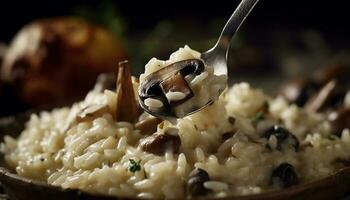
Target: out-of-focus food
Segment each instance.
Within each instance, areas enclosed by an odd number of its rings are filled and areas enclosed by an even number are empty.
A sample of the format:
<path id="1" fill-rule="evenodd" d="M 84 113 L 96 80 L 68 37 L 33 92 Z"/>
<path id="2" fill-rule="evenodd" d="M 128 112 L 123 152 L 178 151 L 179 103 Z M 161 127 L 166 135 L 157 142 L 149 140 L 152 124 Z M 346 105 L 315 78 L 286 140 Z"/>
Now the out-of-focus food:
<path id="1" fill-rule="evenodd" d="M 331 100 L 336 96 L 336 90 L 339 86 L 337 88 L 337 82 L 334 80 L 331 81 L 327 83 L 321 88 L 312 96 L 310 98 L 306 103 L 305 105 L 306 109 L 316 112 L 321 110 L 323 108 L 330 104 L 331 104 Z"/>
<path id="2" fill-rule="evenodd" d="M 1 64 L 2 63 L 7 50 L 7 46 L 4 44 L 0 43 L 0 66 Z"/>
<path id="3" fill-rule="evenodd" d="M 315 93 L 316 89 L 316 87 L 314 83 L 306 78 L 302 78 L 300 77 L 290 81 L 283 85 L 280 92 L 290 103 L 294 103 L 299 106 L 303 106 L 306 102 L 311 96 L 311 95 Z"/>
<path id="4" fill-rule="evenodd" d="M 332 130 L 334 134 L 340 136 L 342 132 L 342 130 L 346 129 L 350 129 L 350 108 L 340 108 L 332 112 L 328 115 L 328 120 L 330 121 Z"/>
<path id="5" fill-rule="evenodd" d="M 49 105 L 50 106 L 71 103 L 83 97 L 93 86 L 97 76 L 103 72 L 110 72 L 114 71 L 117 62 L 126 58 L 126 53 L 120 41 L 114 37 L 111 33 L 101 27 L 90 24 L 82 20 L 74 18 L 55 18 L 53 19 L 44 19 L 35 21 L 23 27 L 14 38 L 5 55 L 1 71 L 2 78 L 14 86 L 20 98 L 25 102 L 35 106 Z"/>
<path id="6" fill-rule="evenodd" d="M 305 106 L 309 109 L 316 111 L 324 111 L 331 107 L 337 106 L 342 104 L 344 100 L 350 81 L 348 77 L 347 77 L 350 72 L 350 67 L 344 64 L 333 64 L 321 69 L 316 71 L 311 77 L 299 77 L 287 82 L 282 86 L 280 90 L 280 94 L 286 98 L 290 103 L 294 103 L 299 106 Z"/>
<path id="7" fill-rule="evenodd" d="M 335 63 L 325 67 L 325 68 L 318 70 L 314 73 L 312 79 L 313 77 L 314 82 L 315 82 L 321 85 L 326 83 L 334 79 L 341 83 L 347 83 L 349 82 L 349 78 L 348 76 L 350 72 L 350 67 L 344 63 L 340 63 Z"/>
<path id="8" fill-rule="evenodd" d="M 1 67 L 1 63 L 3 62 L 4 55 L 5 57 L 5 51 L 6 53 L 7 47 L 5 45 L 0 43 L 0 65 Z M 0 97 L 2 96 L 3 82 L 3 81 L 0 76 Z"/>
<path id="9" fill-rule="evenodd" d="M 347 92 L 347 93 L 344 100 L 345 107 L 350 108 L 350 92 Z"/>

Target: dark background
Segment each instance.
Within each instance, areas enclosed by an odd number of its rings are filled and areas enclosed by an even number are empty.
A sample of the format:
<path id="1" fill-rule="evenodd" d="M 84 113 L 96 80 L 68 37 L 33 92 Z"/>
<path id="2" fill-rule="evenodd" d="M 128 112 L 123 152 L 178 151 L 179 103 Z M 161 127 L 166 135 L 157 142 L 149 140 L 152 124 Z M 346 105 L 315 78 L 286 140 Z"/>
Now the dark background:
<path id="1" fill-rule="evenodd" d="M 300 0 L 261 0 L 254 11 L 254 16 L 249 18 L 249 26 L 261 26 L 273 28 L 287 27 L 291 29 L 296 28 L 303 27 L 315 29 L 323 32 L 327 34 L 336 32 L 347 34 L 350 32 L 349 25 L 350 14 L 349 7 L 346 1 Z M 119 1 L 109 1 L 115 4 L 120 15 L 128 22 L 128 32 L 133 32 L 152 28 L 159 21 L 164 19 L 183 18 L 189 19 L 194 18 L 204 23 L 208 20 L 218 16 L 227 18 L 232 12 L 238 3 L 238 0 L 210 1 L 192 1 L 188 0 L 172 1 L 143 1 L 121 0 Z M 2 1 L 0 16 L 0 23 L 2 26 L 0 33 L 0 40 L 5 42 L 10 40 L 14 34 L 25 24 L 37 18 L 66 15 L 74 14 L 74 10 L 84 5 L 92 8 L 96 8 L 101 4 L 101 0 L 71 0 L 49 1 L 40 0 L 34 1 L 18 0 Z"/>

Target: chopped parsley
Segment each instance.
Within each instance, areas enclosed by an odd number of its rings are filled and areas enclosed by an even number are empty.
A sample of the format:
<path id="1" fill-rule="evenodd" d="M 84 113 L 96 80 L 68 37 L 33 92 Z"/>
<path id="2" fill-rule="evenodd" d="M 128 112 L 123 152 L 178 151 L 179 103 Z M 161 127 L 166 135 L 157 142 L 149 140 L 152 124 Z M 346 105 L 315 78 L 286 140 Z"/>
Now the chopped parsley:
<path id="1" fill-rule="evenodd" d="M 259 112 L 257 113 L 256 114 L 253 118 L 252 121 L 253 124 L 257 124 L 265 119 L 264 114 L 263 112 Z"/>
<path id="2" fill-rule="evenodd" d="M 338 136 L 334 134 L 330 134 L 329 136 L 328 134 L 328 139 L 331 140 L 335 140 L 340 138 Z"/>
<path id="3" fill-rule="evenodd" d="M 135 160 L 131 159 L 129 159 L 129 163 L 130 161 L 128 169 L 130 172 L 136 173 L 134 172 L 139 171 L 141 170 L 141 164 L 140 166 L 141 161 L 142 160 L 140 160 L 136 162 Z"/>

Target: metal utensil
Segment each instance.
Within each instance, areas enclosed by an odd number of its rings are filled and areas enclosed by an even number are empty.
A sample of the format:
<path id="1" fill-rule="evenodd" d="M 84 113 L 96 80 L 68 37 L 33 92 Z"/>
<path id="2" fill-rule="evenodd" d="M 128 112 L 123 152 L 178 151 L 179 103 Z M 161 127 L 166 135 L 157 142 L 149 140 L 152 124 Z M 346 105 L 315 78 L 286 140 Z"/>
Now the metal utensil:
<path id="1" fill-rule="evenodd" d="M 205 52 L 201 54 L 201 59 L 209 66 L 213 67 L 215 75 L 228 75 L 227 62 L 228 52 L 230 45 L 231 40 L 242 24 L 251 11 L 259 0 L 242 0 L 236 9 L 227 22 L 222 31 L 216 43 L 212 48 Z M 150 114 L 159 118 L 168 119 L 173 119 L 178 117 L 173 114 L 175 113 L 169 111 L 169 109 L 161 109 L 158 111 L 152 111 L 148 109 L 148 108 L 140 98 L 140 104 L 143 109 Z M 201 107 L 195 107 L 184 115 L 187 116 L 199 111 L 208 105 L 212 104 L 214 100 L 211 100 L 206 104 Z"/>
<path id="2" fill-rule="evenodd" d="M 208 66 L 212 66 L 214 69 L 214 75 L 227 75 L 228 71 L 227 68 L 227 64 L 228 52 L 230 45 L 230 43 L 235 34 L 243 23 L 246 18 L 259 0 L 242 0 L 238 6 L 225 25 L 219 37 L 217 42 L 214 47 L 207 51 L 201 54 L 201 58 L 205 61 Z"/>

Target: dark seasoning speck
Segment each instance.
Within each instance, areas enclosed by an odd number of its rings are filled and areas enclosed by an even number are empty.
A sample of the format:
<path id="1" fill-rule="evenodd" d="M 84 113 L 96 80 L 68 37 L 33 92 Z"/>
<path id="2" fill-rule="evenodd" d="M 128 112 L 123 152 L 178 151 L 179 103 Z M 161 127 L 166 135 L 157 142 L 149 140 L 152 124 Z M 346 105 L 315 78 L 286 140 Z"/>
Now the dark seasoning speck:
<path id="1" fill-rule="evenodd" d="M 210 191 L 210 190 L 204 187 L 204 183 L 210 180 L 209 174 L 204 170 L 200 168 L 196 168 L 189 174 L 187 182 L 187 191 L 190 196 L 203 196 L 207 195 Z"/>
<path id="2" fill-rule="evenodd" d="M 141 169 L 141 160 L 137 161 L 136 161 L 133 159 L 129 159 L 129 165 L 128 170 L 131 172 L 135 173 L 136 171 L 140 171 Z"/>

